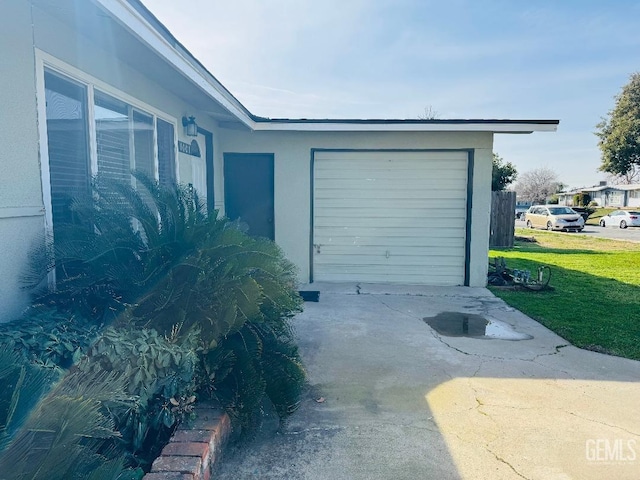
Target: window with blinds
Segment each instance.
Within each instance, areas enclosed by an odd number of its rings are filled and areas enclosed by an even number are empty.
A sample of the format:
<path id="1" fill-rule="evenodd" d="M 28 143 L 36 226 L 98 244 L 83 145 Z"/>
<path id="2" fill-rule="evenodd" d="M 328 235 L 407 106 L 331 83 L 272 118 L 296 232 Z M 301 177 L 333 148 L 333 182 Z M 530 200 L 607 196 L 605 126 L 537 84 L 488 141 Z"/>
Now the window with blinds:
<path id="1" fill-rule="evenodd" d="M 54 225 L 54 235 L 56 224 L 72 221 L 71 203 L 76 198 L 87 195 L 89 191 L 90 167 L 88 141 L 87 102 L 87 87 L 51 72 L 45 71 L 46 123 L 47 129 L 51 198 L 51 206 Z"/>
<path id="2" fill-rule="evenodd" d="M 120 181 L 131 181 L 130 171 L 139 170 L 167 187 L 177 183 L 176 162 L 175 125 L 98 89 L 91 84 L 83 84 L 49 69 L 45 69 L 45 90 L 52 215 L 55 235 L 56 224 L 72 221 L 71 203 L 75 198 L 88 195 L 91 177 L 97 173 L 109 179 Z M 95 160 L 98 172 L 92 172 L 89 139 L 90 131 L 95 134 Z M 89 118 L 88 99 L 93 92 L 93 118 Z"/>
<path id="3" fill-rule="evenodd" d="M 130 177 L 130 172 L 132 168 L 130 143 L 129 106 L 125 103 L 103 93 L 95 91 L 95 105 L 94 109 L 96 137 L 98 171 L 103 178 L 119 181 L 127 181 Z"/>
<path id="4" fill-rule="evenodd" d="M 155 172 L 154 147 L 154 120 L 152 116 L 137 110 L 133 110 L 133 121 L 132 125 L 133 129 L 134 155 L 134 163 L 133 167 L 137 170 L 142 172 L 151 178 L 156 178 Z"/>

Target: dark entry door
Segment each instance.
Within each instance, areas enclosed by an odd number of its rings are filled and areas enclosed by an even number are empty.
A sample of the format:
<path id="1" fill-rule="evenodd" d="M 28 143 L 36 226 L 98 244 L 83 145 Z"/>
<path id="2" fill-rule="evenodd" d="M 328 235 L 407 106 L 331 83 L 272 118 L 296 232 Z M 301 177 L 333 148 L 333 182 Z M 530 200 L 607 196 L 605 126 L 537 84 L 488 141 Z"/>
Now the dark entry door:
<path id="1" fill-rule="evenodd" d="M 226 216 L 232 220 L 239 219 L 248 225 L 250 235 L 265 237 L 274 241 L 274 154 L 260 154 L 224 153 L 224 162 L 225 206 Z"/>

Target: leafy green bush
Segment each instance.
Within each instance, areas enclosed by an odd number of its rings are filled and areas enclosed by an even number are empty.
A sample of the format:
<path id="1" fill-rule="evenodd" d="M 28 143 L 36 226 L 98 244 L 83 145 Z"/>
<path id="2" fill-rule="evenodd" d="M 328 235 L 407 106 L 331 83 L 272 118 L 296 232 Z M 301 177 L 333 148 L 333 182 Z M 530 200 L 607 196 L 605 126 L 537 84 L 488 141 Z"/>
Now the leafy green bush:
<path id="1" fill-rule="evenodd" d="M 12 322 L 0 324 L 0 344 L 17 353 L 30 362 L 42 365 L 48 368 L 58 368 L 67 369 L 81 358 L 98 335 L 98 328 L 85 320 L 81 317 L 63 313 L 55 310 L 34 307 L 30 309 L 26 315 Z"/>
<path id="2" fill-rule="evenodd" d="M 111 410 L 117 429 L 120 433 L 119 446 L 131 454 L 130 463 L 148 466 L 159 453 L 160 444 L 168 438 L 177 424 L 189 413 L 195 400 L 196 372 L 199 361 L 197 354 L 197 331 L 187 335 L 178 343 L 176 339 L 162 336 L 154 329 L 119 329 L 111 327 L 105 330 L 99 339 L 91 348 L 88 355 L 76 367 L 81 371 L 98 375 L 102 372 L 120 372 L 126 392 L 136 398 L 135 404 L 123 409 L 116 408 Z"/>
<path id="3" fill-rule="evenodd" d="M 591 197 L 589 194 L 585 193 L 578 193 L 573 196 L 573 205 L 575 206 L 579 206 L 583 207 L 588 205 L 591 201 Z"/>
<path id="4" fill-rule="evenodd" d="M 272 402 L 282 417 L 296 409 L 305 376 L 289 321 L 302 305 L 295 288 L 295 268 L 272 241 L 248 237 L 227 220 L 217 218 L 217 212 L 206 212 L 189 188 L 167 189 L 136 173 L 136 183 L 145 190 L 137 191 L 129 184 L 96 179 L 91 200 L 74 202 L 74 223 L 57 227 L 52 259 L 37 254 L 56 269 L 56 291 L 39 291 L 34 300 L 50 317 L 62 320 L 58 326 L 47 325 L 43 317 L 33 321 L 36 338 L 31 343 L 20 333 L 10 334 L 13 349 L 28 351 L 31 358 L 66 368 L 87 351 L 87 355 L 37 407 L 63 408 L 52 399 L 72 383 L 72 391 L 81 390 L 78 381 L 98 381 L 114 374 L 123 387 L 113 395 L 116 399 L 126 395 L 128 402 L 99 399 L 97 413 L 108 418 L 110 434 L 93 441 L 69 443 L 73 458 L 89 447 L 88 465 L 97 458 L 119 459 L 132 466 L 148 464 L 153 459 L 144 453 L 158 452 L 171 429 L 188 414 L 196 398 L 213 397 L 229 412 L 237 425 L 250 425 L 265 398 Z M 9 451 L 16 456 L 30 427 L 33 434 L 37 422 L 23 427 L 0 459 L 0 465 Z M 67 326 L 77 318 L 85 319 L 75 327 Z M 94 335 L 99 332 L 97 341 L 89 347 Z M 52 429 L 65 427 L 57 423 Z"/>

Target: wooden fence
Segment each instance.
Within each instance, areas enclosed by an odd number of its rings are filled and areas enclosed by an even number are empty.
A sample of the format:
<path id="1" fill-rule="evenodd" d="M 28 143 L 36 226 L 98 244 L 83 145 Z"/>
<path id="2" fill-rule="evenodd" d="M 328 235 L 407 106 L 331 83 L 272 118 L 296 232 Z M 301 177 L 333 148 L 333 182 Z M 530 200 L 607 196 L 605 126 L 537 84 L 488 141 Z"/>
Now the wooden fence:
<path id="1" fill-rule="evenodd" d="M 493 191 L 492 195 L 490 231 L 490 247 L 508 248 L 513 247 L 514 243 L 515 214 L 516 198 L 516 193 L 512 191 Z"/>

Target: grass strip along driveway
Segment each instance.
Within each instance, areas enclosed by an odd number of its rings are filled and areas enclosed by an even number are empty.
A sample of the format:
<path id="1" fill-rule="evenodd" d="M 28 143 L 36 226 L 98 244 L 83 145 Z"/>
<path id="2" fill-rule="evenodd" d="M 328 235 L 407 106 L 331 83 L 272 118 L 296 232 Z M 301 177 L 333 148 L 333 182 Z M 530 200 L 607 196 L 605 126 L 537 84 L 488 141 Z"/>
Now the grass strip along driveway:
<path id="1" fill-rule="evenodd" d="M 550 285 L 554 290 L 541 292 L 506 290 L 491 287 L 492 292 L 506 302 L 549 328 L 576 346 L 640 361 L 640 245 L 628 242 L 609 240 L 577 235 L 535 231 L 535 243 L 516 241 L 513 249 L 496 249 L 490 251 L 490 258 L 504 257 L 508 268 L 529 270 L 534 276 L 540 265 L 550 266 L 552 275 Z M 531 235 L 531 230 L 517 229 L 515 235 Z"/>

